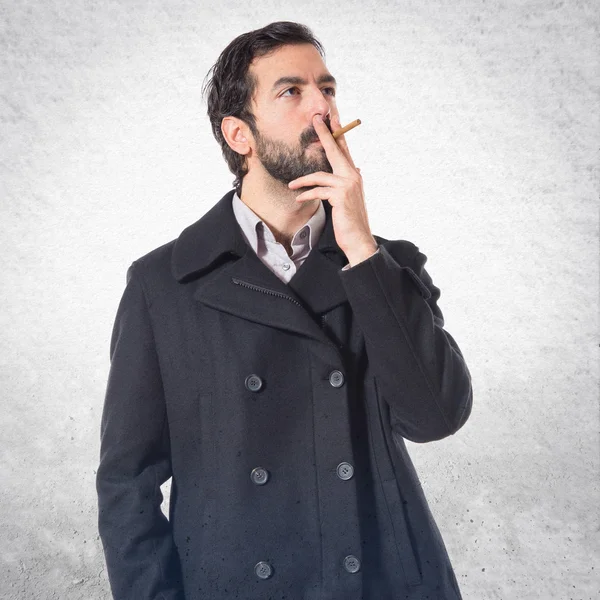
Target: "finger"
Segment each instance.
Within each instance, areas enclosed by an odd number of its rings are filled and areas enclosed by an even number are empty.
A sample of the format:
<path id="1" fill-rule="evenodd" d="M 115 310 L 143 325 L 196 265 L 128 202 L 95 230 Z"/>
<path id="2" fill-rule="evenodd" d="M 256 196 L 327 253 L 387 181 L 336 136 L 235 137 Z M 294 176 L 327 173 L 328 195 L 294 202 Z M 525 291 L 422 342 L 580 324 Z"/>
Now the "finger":
<path id="1" fill-rule="evenodd" d="M 318 187 L 303 193 L 296 196 L 296 201 L 301 202 L 318 199 L 323 200 L 328 199 L 332 196 L 333 192 L 332 188 L 326 187 Z"/>
<path id="2" fill-rule="evenodd" d="M 319 172 L 312 173 L 298 178 L 292 181 L 288 184 L 288 188 L 292 189 L 310 186 L 324 186 L 333 187 L 339 184 L 340 179 L 336 175 L 319 171 Z"/>
<path id="3" fill-rule="evenodd" d="M 313 119 L 313 125 L 322 144 L 328 159 L 335 173 L 342 175 L 347 175 L 351 166 L 341 147 L 337 143 L 338 140 L 334 139 L 329 129 L 322 120 L 317 122 L 317 114 Z"/>
<path id="4" fill-rule="evenodd" d="M 345 133 L 336 138 L 336 142 L 344 154 L 344 155 L 352 167 L 356 168 L 352 159 L 345 137 Z M 339 115 L 336 115 L 331 118 L 331 123 L 333 131 L 341 129 L 342 127 L 339 117 Z"/>

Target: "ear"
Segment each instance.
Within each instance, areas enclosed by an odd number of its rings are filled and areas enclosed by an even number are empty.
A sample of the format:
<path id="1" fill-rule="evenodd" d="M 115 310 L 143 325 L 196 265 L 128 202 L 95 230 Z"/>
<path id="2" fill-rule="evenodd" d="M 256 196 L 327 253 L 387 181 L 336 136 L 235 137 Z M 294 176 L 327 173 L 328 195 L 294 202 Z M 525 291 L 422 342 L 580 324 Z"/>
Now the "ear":
<path id="1" fill-rule="evenodd" d="M 236 152 L 243 155 L 247 154 L 250 150 L 250 145 L 245 130 L 244 124 L 237 118 L 228 116 L 223 118 L 221 124 L 221 132 L 228 145 Z"/>

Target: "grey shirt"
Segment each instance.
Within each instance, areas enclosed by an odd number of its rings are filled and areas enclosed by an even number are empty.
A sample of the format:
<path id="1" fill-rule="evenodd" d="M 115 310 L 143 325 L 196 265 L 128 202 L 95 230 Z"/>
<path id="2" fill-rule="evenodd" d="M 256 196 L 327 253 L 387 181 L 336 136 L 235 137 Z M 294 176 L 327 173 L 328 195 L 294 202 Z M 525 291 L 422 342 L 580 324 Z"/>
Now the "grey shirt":
<path id="1" fill-rule="evenodd" d="M 264 264 L 285 283 L 288 283 L 306 259 L 312 249 L 316 245 L 325 225 L 326 215 L 322 202 L 319 202 L 318 208 L 305 225 L 300 228 L 293 236 L 291 242 L 292 253 L 290 257 L 283 245 L 276 241 L 275 237 L 266 223 L 234 193 L 232 201 L 233 212 L 247 242 Z M 341 270 L 347 270 L 352 267 L 348 264 Z"/>

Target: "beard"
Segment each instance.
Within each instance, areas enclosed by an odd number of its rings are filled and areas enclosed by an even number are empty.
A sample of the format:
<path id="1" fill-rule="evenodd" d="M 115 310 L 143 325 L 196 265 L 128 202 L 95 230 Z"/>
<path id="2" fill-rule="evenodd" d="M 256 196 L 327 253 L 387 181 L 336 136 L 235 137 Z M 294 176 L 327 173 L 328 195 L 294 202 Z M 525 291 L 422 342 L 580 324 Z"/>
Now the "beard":
<path id="1" fill-rule="evenodd" d="M 256 153 L 258 158 L 265 169 L 274 180 L 287 186 L 289 182 L 303 176 L 319 171 L 333 174 L 333 170 L 322 145 L 311 145 L 311 140 L 318 139 L 316 132 L 309 132 L 304 136 L 298 147 L 291 147 L 283 142 L 265 137 L 256 132 L 254 136 L 257 144 Z M 300 188 L 296 188 L 293 192 L 298 193 L 312 189 L 319 186 L 308 186 Z"/>

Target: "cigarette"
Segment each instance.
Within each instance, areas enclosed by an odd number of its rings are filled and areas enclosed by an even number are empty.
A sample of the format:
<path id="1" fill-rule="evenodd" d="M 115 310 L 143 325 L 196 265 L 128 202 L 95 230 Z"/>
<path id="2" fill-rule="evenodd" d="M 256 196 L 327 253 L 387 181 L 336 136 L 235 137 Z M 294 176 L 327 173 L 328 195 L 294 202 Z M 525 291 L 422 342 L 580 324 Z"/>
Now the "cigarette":
<path id="1" fill-rule="evenodd" d="M 356 119 L 340 129 L 332 133 L 333 138 L 336 139 L 340 136 L 361 124 L 361 120 L 360 119 Z"/>

